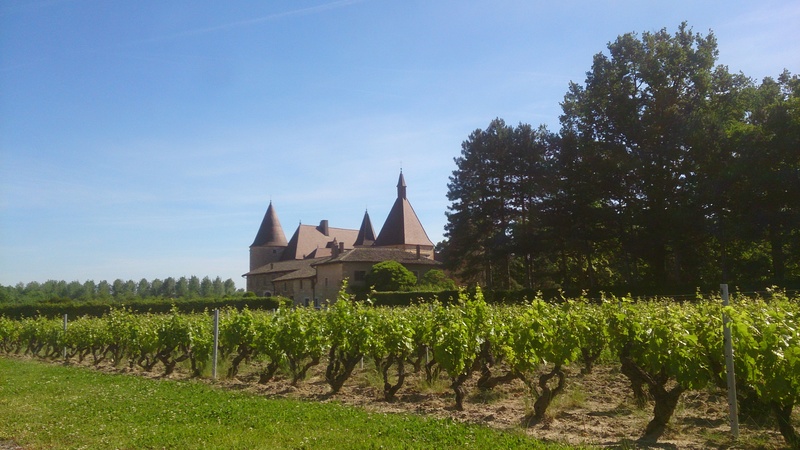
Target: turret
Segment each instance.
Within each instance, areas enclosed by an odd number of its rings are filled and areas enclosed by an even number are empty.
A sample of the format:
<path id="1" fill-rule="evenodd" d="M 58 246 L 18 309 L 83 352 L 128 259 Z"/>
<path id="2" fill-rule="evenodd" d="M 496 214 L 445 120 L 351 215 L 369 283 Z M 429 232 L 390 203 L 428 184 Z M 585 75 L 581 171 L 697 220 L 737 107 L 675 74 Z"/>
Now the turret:
<path id="1" fill-rule="evenodd" d="M 374 243 L 375 239 L 375 234 L 369 215 L 367 211 L 365 211 L 365 214 L 355 242 L 353 245 L 357 247 L 362 246 L 370 246 Z"/>
<path id="2" fill-rule="evenodd" d="M 281 258 L 288 244 L 279 220 L 271 201 L 265 214 L 257 234 L 253 242 L 250 247 L 250 271 L 267 264 L 281 260 Z"/>
<path id="3" fill-rule="evenodd" d="M 377 247 L 391 247 L 416 252 L 419 245 L 421 254 L 427 257 L 432 257 L 434 247 L 406 196 L 406 184 L 401 170 L 397 185 L 397 197 L 382 228 L 373 245 Z"/>

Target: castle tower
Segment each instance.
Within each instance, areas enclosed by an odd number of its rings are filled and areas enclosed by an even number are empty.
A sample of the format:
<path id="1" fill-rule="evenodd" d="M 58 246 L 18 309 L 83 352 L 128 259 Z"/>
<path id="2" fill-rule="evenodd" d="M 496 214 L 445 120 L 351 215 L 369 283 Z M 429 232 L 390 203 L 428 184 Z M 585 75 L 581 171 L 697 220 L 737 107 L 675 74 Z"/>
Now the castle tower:
<path id="1" fill-rule="evenodd" d="M 401 170 L 397 186 L 397 198 L 374 244 L 375 247 L 389 247 L 402 249 L 408 251 L 418 252 L 427 257 L 432 258 L 434 246 L 427 235 L 413 208 L 407 198 L 407 187 Z"/>
<path id="2" fill-rule="evenodd" d="M 277 262 L 281 259 L 288 244 L 279 220 L 271 201 L 266 212 L 254 241 L 250 247 L 250 271 L 272 262 Z"/>
<path id="3" fill-rule="evenodd" d="M 367 211 L 366 211 L 354 245 L 355 247 L 366 246 L 370 246 L 374 244 L 375 238 L 375 234 L 369 215 Z"/>

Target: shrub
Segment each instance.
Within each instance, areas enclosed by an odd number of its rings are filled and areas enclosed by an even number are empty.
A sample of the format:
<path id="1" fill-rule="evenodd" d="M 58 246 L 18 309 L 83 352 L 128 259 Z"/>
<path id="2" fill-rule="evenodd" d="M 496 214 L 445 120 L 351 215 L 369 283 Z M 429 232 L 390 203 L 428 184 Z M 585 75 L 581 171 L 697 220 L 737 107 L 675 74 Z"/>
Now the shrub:
<path id="1" fill-rule="evenodd" d="M 436 269 L 432 269 L 424 274 L 419 283 L 419 290 L 428 291 L 456 290 L 457 287 L 455 282 L 446 275 L 442 270 Z"/>
<path id="2" fill-rule="evenodd" d="M 416 276 L 398 262 L 389 260 L 378 263 L 373 266 L 371 271 L 366 276 L 366 284 L 372 287 L 377 291 L 406 291 L 415 287 L 417 283 Z"/>

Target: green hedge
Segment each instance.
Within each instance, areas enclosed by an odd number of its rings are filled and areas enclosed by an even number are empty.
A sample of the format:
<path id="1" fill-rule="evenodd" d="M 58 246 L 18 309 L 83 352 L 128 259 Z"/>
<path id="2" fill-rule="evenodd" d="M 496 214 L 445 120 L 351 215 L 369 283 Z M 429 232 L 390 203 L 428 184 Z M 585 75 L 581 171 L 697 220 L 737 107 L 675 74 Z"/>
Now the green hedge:
<path id="1" fill-rule="evenodd" d="M 490 304 L 523 304 L 538 296 L 549 302 L 558 302 L 564 299 L 574 299 L 583 296 L 596 303 L 603 296 L 613 296 L 617 297 L 630 296 L 635 299 L 670 298 L 677 301 L 694 301 L 697 297 L 697 288 L 683 287 L 677 287 L 673 289 L 663 289 L 659 291 L 650 289 L 631 289 L 627 290 L 617 289 L 602 290 L 598 289 L 588 291 L 551 289 L 541 290 L 524 289 L 511 291 L 499 290 L 482 290 L 486 302 Z M 374 292 L 368 296 L 376 306 L 406 306 L 416 303 L 430 302 L 436 299 L 445 304 L 457 302 L 459 291 L 440 291 L 438 292 Z M 745 295 L 751 295 L 755 293 L 769 297 L 766 287 L 760 286 L 743 288 L 731 285 L 730 292 Z M 800 299 L 800 289 L 785 289 L 791 298 Z M 710 289 L 701 291 L 702 294 L 719 294 L 719 290 Z"/>
<path id="2" fill-rule="evenodd" d="M 437 300 L 445 304 L 454 303 L 458 301 L 459 290 L 448 290 L 447 291 L 429 292 L 376 292 L 371 294 L 370 298 L 375 305 L 386 306 L 407 306 L 411 304 L 429 302 Z M 536 291 L 494 291 L 482 290 L 486 303 L 509 304 L 516 304 L 523 303 L 537 295 Z"/>
<path id="3" fill-rule="evenodd" d="M 235 298 L 209 298 L 136 300 L 117 302 L 78 302 L 66 301 L 0 305 L 0 315 L 14 319 L 42 316 L 47 317 L 62 317 L 65 313 L 70 317 L 91 316 L 100 317 L 106 314 L 113 308 L 120 308 L 124 307 L 138 313 L 168 313 L 174 305 L 179 311 L 188 313 L 230 307 L 238 309 L 248 308 L 253 309 L 274 309 L 286 304 L 287 299 L 280 297 L 237 297 Z"/>

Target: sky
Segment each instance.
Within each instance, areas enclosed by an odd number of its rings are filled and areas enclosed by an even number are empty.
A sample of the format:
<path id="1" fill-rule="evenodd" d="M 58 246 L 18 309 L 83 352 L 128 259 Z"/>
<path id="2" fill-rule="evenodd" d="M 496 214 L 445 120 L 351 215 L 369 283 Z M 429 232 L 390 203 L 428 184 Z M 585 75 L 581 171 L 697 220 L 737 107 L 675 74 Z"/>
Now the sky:
<path id="1" fill-rule="evenodd" d="M 800 2 L 793 1 L 575 1 L 478 0 L 474 1 L 304 0 L 282 1 L 214 1 L 0 0 L 0 285 L 50 280 L 133 280 L 188 276 L 231 278 L 242 288 L 249 263 L 248 248 L 271 201 L 289 239 L 299 223 L 316 225 L 325 218 L 332 227 L 358 228 L 366 209 L 378 233 L 396 197 L 397 178 L 402 169 L 410 201 L 433 243 L 443 240 L 448 184 L 463 142 L 475 129 L 484 129 L 495 118 L 558 130 L 559 105 L 571 81 L 582 84 L 595 56 L 621 34 L 667 30 L 673 34 L 683 21 L 703 36 L 712 31 L 718 39 L 719 63 L 756 80 L 800 70 Z"/>

